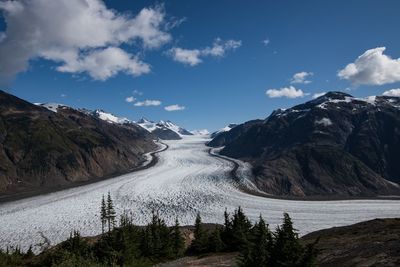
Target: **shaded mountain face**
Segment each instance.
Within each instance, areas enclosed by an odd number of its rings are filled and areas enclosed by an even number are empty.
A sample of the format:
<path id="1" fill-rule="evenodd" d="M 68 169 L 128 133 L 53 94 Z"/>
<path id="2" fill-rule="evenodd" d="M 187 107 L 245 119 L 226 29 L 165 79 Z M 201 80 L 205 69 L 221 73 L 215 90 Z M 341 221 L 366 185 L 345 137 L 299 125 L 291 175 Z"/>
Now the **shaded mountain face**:
<path id="1" fill-rule="evenodd" d="M 227 156 L 243 159 L 252 163 L 255 177 L 255 182 L 259 189 L 272 194 L 294 196 L 355 196 L 400 195 L 400 188 L 397 183 L 400 183 L 400 99 L 395 97 L 387 97 L 381 96 L 359 99 L 347 94 L 339 92 L 330 92 L 325 95 L 313 100 L 286 110 L 276 110 L 267 119 L 248 122 L 234 128 L 228 132 L 220 134 L 208 144 L 212 147 L 225 146 L 221 153 Z"/>
<path id="2" fill-rule="evenodd" d="M 143 154 L 156 148 L 151 135 L 138 125 L 125 125 L 104 120 L 81 111 L 57 104 L 34 105 L 4 92 L 0 91 L 0 194 L 31 191 L 68 185 L 74 183 L 126 172 L 139 165 L 144 161 Z"/>

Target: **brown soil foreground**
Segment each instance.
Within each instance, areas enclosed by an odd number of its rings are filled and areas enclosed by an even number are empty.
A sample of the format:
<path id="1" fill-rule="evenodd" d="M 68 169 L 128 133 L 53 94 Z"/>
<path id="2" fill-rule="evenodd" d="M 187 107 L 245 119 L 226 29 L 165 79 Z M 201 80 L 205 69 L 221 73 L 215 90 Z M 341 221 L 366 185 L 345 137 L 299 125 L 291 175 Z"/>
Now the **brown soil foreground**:
<path id="1" fill-rule="evenodd" d="M 318 231 L 308 234 L 300 239 L 306 244 L 314 242 L 319 237 L 319 241 L 316 247 L 319 252 L 317 259 L 318 266 L 323 266 L 334 267 L 339 266 L 343 267 L 352 266 L 400 266 L 400 218 L 395 219 L 379 219 L 363 222 L 348 226 L 331 228 Z M 219 266 L 224 267 L 230 267 L 237 266 L 238 258 L 239 253 L 220 253 L 216 254 L 210 254 L 199 257 L 195 256 L 184 257 L 177 260 L 157 265 L 157 267 L 181 267 L 185 266 L 192 267 L 199 267 L 208 266 L 215 267 Z"/>

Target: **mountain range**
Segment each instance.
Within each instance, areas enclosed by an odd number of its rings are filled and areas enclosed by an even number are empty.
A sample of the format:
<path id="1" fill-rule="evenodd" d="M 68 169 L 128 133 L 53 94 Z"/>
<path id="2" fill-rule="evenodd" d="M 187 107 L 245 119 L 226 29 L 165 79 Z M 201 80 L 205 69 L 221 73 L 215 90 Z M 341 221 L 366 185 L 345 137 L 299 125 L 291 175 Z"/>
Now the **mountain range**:
<path id="1" fill-rule="evenodd" d="M 192 133 L 168 120 L 169 121 L 165 121 L 161 120 L 157 123 L 149 120 L 145 118 L 141 118 L 137 123 L 137 124 L 156 136 L 157 137 L 164 140 L 178 140 L 182 138 L 181 136 L 188 135 L 193 135 Z"/>
<path id="2" fill-rule="evenodd" d="M 207 145 L 214 147 L 223 147 L 220 154 L 252 163 L 254 182 L 259 189 L 270 194 L 294 197 L 303 197 L 307 196 L 318 197 L 360 197 L 400 195 L 400 97 L 376 96 L 365 98 L 356 98 L 348 94 L 340 92 L 330 92 L 322 96 L 285 110 L 281 109 L 276 110 L 265 119 L 249 121 L 239 125 L 227 131 L 217 134 Z"/>
<path id="3" fill-rule="evenodd" d="M 91 181 L 127 172 L 141 165 L 145 160 L 144 154 L 158 148 L 153 139 L 169 139 L 166 133 L 170 133 L 174 139 L 180 139 L 182 135 L 191 133 L 168 121 L 155 124 L 157 130 L 153 131 L 140 122 L 136 123 L 125 118 L 121 118 L 101 110 L 75 109 L 62 104 L 51 103 L 41 104 L 32 104 L 0 90 L 0 192 L 3 196 L 39 192 L 67 187 L 73 184 Z"/>

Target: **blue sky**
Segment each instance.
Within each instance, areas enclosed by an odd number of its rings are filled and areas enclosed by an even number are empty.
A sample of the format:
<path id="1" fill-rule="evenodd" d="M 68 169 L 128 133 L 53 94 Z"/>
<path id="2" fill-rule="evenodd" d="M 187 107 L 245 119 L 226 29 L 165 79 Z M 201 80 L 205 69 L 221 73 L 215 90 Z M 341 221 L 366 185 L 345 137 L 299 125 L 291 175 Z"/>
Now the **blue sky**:
<path id="1" fill-rule="evenodd" d="M 84 24 L 75 35 L 76 24 L 71 26 L 71 46 L 65 45 L 70 39 L 59 42 L 59 25 L 66 25 L 76 14 L 72 6 L 83 4 L 84 0 L 58 1 L 71 6 L 71 10 L 54 5 L 50 8 L 65 10 L 58 13 L 48 7 L 45 11 L 39 0 L 36 5 L 22 0 L 19 11 L 13 3 L 6 1 L 1 4 L 2 16 L 0 24 L 0 46 L 0 77 L 4 80 L 1 86 L 19 97 L 35 102 L 59 102 L 75 107 L 100 108 L 119 116 L 124 116 L 135 120 L 143 116 L 154 120 L 169 119 L 189 129 L 218 129 L 229 123 L 267 117 L 274 109 L 288 107 L 311 99 L 315 93 L 337 90 L 346 91 L 355 96 L 379 95 L 388 90 L 400 88 L 400 52 L 399 17 L 400 1 L 169 1 L 165 2 L 137 1 L 87 1 L 93 7 L 81 16 L 96 16 L 92 11 L 111 11 L 116 22 L 119 18 L 135 23 L 141 19 L 146 23 L 146 16 L 138 18 L 138 14 L 145 8 L 153 11 L 154 18 L 162 18 L 157 25 L 151 25 L 133 34 L 126 33 L 121 25 L 115 26 L 128 37 L 116 43 L 112 40 L 121 37 L 113 35 L 104 43 L 91 41 L 100 38 L 95 24 L 92 28 Z M 127 52 L 131 57 L 127 63 L 111 74 L 97 73 L 93 68 L 108 66 L 122 50 L 121 61 L 125 60 Z M 102 61 L 98 67 L 91 60 L 92 51 L 103 51 L 110 47 L 114 50 Z M 157 106 L 134 106 L 146 100 L 157 100 L 162 103 Z M 50 17 L 54 24 L 41 31 L 43 23 L 39 17 Z M 27 66 L 10 69 L 18 58 L 25 59 Z M 165 106 L 177 105 L 186 109 L 175 111 L 166 111 Z M 79 57 L 79 62 L 64 55 L 65 51 L 76 53 Z M 39 38 L 26 33 L 36 31 L 44 34 Z M 73 39 L 80 34 L 92 39 Z M 150 40 L 146 39 L 149 33 L 158 30 Z M 294 74 L 304 72 L 298 76 L 297 82 L 293 80 Z M 131 96 L 137 100 L 130 102 L 124 101 Z M 137 68 L 136 62 L 145 64 Z M 28 21 L 24 27 L 19 24 Z M 49 53 L 50 48 L 57 52 Z M 41 16 L 34 16 L 42 11 Z"/>

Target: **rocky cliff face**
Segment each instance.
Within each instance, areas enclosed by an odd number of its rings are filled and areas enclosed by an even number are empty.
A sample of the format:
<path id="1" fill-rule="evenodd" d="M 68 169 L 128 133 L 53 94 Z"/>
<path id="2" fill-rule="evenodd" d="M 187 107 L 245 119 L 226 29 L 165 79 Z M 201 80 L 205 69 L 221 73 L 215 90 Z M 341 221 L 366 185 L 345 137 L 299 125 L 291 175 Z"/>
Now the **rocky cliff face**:
<path id="1" fill-rule="evenodd" d="M 256 185 L 263 191 L 274 194 L 292 196 L 359 196 L 400 195 L 400 131 L 400 99 L 393 97 L 371 97 L 364 99 L 355 98 L 348 94 L 337 92 L 331 92 L 316 99 L 286 110 L 276 110 L 265 120 L 253 121 L 237 126 L 230 131 L 219 135 L 208 144 L 212 146 L 225 146 L 221 153 L 228 156 L 245 160 L 253 164 Z"/>
<path id="2" fill-rule="evenodd" d="M 60 187 L 74 183 L 126 172 L 139 165 L 143 160 L 143 154 L 152 150 L 156 147 L 149 133 L 139 126 L 132 125 L 126 126 L 119 124 L 111 123 L 68 107 L 62 106 L 46 107 L 34 105 L 4 92 L 0 91 L 0 194 L 8 194 Z"/>

